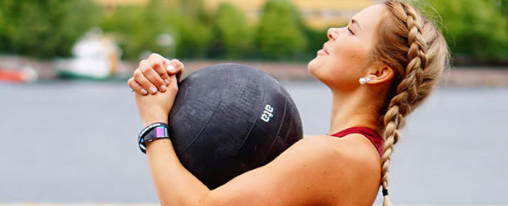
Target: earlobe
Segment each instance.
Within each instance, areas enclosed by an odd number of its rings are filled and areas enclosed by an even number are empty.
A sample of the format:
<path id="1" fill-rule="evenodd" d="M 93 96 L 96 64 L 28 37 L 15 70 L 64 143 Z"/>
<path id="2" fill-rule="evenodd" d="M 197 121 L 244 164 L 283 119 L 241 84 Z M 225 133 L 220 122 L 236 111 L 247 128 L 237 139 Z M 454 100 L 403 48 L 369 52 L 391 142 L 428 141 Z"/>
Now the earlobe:
<path id="1" fill-rule="evenodd" d="M 393 79 L 394 75 L 394 70 L 390 67 L 386 65 L 384 65 L 384 66 L 377 69 L 374 73 L 370 73 L 368 77 L 371 80 L 366 84 L 377 84 L 389 82 Z"/>

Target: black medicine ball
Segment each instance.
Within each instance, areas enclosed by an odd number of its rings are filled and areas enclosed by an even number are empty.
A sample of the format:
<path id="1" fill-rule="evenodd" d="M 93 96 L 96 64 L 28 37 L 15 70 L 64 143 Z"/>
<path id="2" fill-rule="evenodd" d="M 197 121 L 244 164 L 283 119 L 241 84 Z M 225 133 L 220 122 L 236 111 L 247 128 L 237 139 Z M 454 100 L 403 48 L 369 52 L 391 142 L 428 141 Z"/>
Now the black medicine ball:
<path id="1" fill-rule="evenodd" d="M 259 70 L 248 66 L 237 64 L 220 64 L 204 68 L 186 77 L 179 85 L 179 90 L 172 110 L 169 116 L 170 133 L 176 153 L 184 167 L 211 189 L 218 187 L 238 175 L 268 163 L 303 136 L 301 122 L 298 111 L 289 94 L 274 78 Z"/>

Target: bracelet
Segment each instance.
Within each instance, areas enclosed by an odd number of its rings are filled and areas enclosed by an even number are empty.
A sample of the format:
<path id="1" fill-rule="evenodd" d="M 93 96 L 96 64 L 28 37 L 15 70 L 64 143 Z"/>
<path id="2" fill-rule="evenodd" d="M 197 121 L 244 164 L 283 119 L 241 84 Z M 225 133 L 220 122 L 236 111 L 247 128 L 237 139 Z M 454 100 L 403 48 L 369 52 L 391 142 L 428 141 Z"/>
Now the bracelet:
<path id="1" fill-rule="evenodd" d="M 141 152 L 146 153 L 146 144 L 147 142 L 151 142 L 158 139 L 166 139 L 164 138 L 170 139 L 170 137 L 168 131 L 169 126 L 166 124 L 161 122 L 157 122 L 149 125 L 142 130 L 138 136 L 138 145 L 141 151 Z"/>

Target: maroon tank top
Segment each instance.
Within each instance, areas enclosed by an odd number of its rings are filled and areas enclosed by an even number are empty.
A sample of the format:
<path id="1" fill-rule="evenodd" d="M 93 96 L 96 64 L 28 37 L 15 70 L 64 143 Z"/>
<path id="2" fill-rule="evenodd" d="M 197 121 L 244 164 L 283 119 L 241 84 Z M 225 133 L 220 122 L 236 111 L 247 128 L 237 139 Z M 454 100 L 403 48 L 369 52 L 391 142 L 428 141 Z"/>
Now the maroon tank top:
<path id="1" fill-rule="evenodd" d="M 368 128 L 364 127 L 353 127 L 341 131 L 331 135 L 340 138 L 346 136 L 346 135 L 356 133 L 361 134 L 370 140 L 377 150 L 380 156 L 382 156 L 383 152 L 383 145 L 384 141 L 383 138 L 374 131 Z"/>

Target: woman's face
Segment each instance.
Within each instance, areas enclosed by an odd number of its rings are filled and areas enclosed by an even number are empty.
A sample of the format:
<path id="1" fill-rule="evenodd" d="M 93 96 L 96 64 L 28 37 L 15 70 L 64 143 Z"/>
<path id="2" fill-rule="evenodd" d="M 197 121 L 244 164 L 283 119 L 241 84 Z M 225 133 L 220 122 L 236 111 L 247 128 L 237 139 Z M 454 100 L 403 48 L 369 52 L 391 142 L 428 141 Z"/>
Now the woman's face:
<path id="1" fill-rule="evenodd" d="M 367 70 L 371 65 L 370 55 L 376 40 L 378 26 L 385 15 L 386 8 L 382 5 L 374 5 L 363 10 L 355 15 L 346 27 L 338 28 L 330 28 L 328 31 L 328 40 L 324 45 L 322 49 L 317 52 L 317 56 L 309 62 L 308 66 L 309 72 L 332 89 L 351 90 L 359 86 L 358 79 L 367 76 Z"/>

